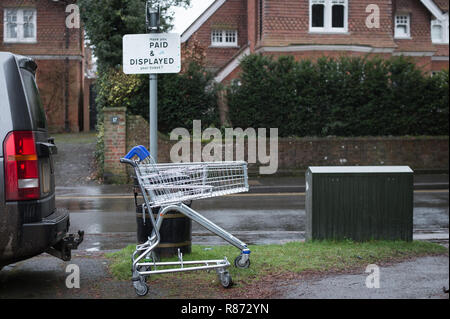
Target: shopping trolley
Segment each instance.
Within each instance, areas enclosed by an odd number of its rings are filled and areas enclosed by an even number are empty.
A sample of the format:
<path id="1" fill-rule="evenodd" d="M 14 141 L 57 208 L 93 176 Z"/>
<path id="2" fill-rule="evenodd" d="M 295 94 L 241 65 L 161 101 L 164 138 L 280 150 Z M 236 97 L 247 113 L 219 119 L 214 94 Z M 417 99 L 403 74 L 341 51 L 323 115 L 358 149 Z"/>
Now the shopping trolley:
<path id="1" fill-rule="evenodd" d="M 228 288 L 233 284 L 232 279 L 227 269 L 231 265 L 226 257 L 217 260 L 183 261 L 183 255 L 178 250 L 178 262 L 159 262 L 154 250 L 160 243 L 160 230 L 165 214 L 172 211 L 178 211 L 239 249 L 242 253 L 234 260 L 234 265 L 239 268 L 248 268 L 250 264 L 250 251 L 246 244 L 184 204 L 190 201 L 234 194 L 249 191 L 247 162 L 228 162 L 161 164 L 156 164 L 146 147 L 136 146 L 120 161 L 134 167 L 137 180 L 145 203 L 142 207 L 144 223 L 150 221 L 154 230 L 146 243 L 137 246 L 132 256 L 132 264 L 133 284 L 137 295 L 144 296 L 148 293 L 147 277 L 156 274 L 204 270 L 215 270 L 223 287 Z M 151 212 L 154 207 L 159 207 L 159 212 L 156 219 Z M 162 266 L 165 269 L 157 269 Z"/>

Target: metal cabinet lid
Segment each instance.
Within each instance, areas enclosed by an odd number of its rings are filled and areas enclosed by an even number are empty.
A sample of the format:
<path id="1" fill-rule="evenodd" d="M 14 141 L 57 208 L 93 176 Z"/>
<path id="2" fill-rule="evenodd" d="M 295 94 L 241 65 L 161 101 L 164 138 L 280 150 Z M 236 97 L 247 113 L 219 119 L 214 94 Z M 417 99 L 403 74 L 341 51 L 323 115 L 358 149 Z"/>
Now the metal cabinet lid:
<path id="1" fill-rule="evenodd" d="M 345 173 L 351 173 L 360 174 L 377 173 L 381 174 L 386 173 L 415 173 L 410 167 L 406 166 L 348 166 L 342 167 L 324 166 L 322 167 L 309 167 L 309 171 L 315 174 L 322 174 Z"/>

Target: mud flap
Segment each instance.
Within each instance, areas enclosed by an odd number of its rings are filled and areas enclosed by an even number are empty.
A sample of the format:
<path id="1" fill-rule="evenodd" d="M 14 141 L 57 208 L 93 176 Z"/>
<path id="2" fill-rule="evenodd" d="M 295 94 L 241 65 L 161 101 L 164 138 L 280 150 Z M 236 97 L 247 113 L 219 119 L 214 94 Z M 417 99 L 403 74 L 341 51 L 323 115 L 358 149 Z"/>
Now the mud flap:
<path id="1" fill-rule="evenodd" d="M 78 246 L 83 242 L 84 236 L 84 231 L 78 231 L 78 236 L 73 234 L 69 234 L 60 241 L 45 251 L 47 253 L 64 261 L 71 261 L 71 251 L 78 249 Z"/>

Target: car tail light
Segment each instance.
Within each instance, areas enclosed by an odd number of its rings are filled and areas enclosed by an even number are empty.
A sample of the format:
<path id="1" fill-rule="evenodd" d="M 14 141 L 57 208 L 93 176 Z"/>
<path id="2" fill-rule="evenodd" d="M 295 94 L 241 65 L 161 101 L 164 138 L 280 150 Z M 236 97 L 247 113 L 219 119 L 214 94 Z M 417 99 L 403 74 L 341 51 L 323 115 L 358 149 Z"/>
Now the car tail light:
<path id="1" fill-rule="evenodd" d="M 40 198 L 40 187 L 39 178 L 38 159 L 34 135 L 32 131 L 16 131 L 8 134 L 4 141 L 5 180 L 6 200 L 11 201 L 31 200 Z"/>

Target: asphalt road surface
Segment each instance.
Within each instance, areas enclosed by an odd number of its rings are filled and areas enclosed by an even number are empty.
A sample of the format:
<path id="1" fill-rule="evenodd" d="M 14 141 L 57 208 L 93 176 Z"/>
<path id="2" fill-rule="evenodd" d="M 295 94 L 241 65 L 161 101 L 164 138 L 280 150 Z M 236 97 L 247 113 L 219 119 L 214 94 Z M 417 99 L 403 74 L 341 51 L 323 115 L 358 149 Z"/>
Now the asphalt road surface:
<path id="1" fill-rule="evenodd" d="M 305 197 L 303 193 L 282 193 L 276 194 L 242 194 L 194 202 L 193 208 L 212 221 L 233 234 L 248 244 L 259 244 L 282 243 L 303 240 L 305 229 Z M 79 190 L 60 190 L 57 200 L 57 206 L 68 208 L 71 214 L 71 230 L 76 232 L 79 228 L 87 232 L 86 241 L 81 248 L 90 251 L 119 249 L 136 242 L 136 213 L 133 197 L 125 192 L 112 194 L 110 188 L 107 194 L 102 194 L 97 187 Z M 416 237 L 432 235 L 436 237 L 448 238 L 449 219 L 448 190 L 433 190 L 415 191 L 414 210 L 414 231 Z M 193 242 L 197 244 L 208 244 L 212 245 L 225 243 L 220 239 L 193 222 Z"/>

